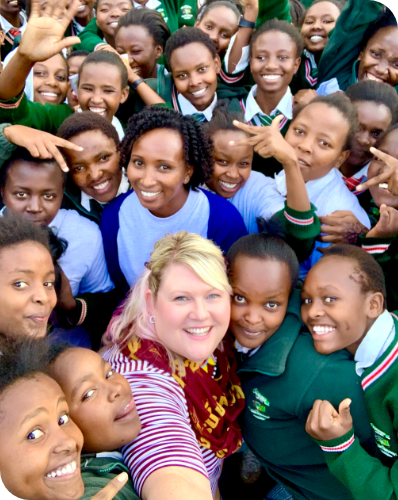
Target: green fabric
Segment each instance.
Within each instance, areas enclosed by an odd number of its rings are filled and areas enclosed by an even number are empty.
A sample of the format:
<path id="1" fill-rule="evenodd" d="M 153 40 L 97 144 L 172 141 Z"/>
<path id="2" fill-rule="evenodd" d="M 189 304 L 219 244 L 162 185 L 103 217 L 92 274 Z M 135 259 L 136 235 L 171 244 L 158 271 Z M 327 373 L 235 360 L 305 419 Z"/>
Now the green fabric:
<path id="1" fill-rule="evenodd" d="M 8 101 L 0 101 L 0 123 L 7 123 L 23 125 L 54 134 L 56 134 L 58 129 L 64 120 L 73 113 L 67 104 L 56 105 L 48 104 L 42 105 L 42 104 L 29 101 L 24 93 Z"/>
<path id="2" fill-rule="evenodd" d="M 385 353 L 372 366 L 365 370 L 361 378 L 365 388 L 365 400 L 376 443 L 383 458 L 383 462 L 371 456 L 362 448 L 358 439 L 345 451 L 341 453 L 325 453 L 328 465 L 332 473 L 344 484 L 350 489 L 355 500 L 394 500 L 398 498 L 398 440 L 397 436 L 398 426 L 398 362 L 394 361 L 394 354 L 396 350 L 398 339 L 398 322 L 393 316 L 395 328 L 395 338 Z M 369 385 L 366 383 L 368 377 L 383 367 L 387 369 Z M 325 446 L 329 446 L 331 441 L 319 443 Z M 357 436 L 357 430 L 355 425 L 355 433 Z"/>
<path id="3" fill-rule="evenodd" d="M 178 9 L 177 13 L 178 19 L 178 28 L 186 26 L 194 26 L 197 18 L 198 8 L 198 0 L 178 0 Z"/>
<path id="4" fill-rule="evenodd" d="M 112 458 L 101 458 L 90 456 L 86 456 L 82 455 L 81 460 L 81 465 L 82 477 L 85 489 L 85 493 L 79 500 L 89 500 L 103 488 L 120 473 L 125 472 L 129 473 L 128 468 L 119 460 Z M 140 499 L 133 487 L 131 480 L 129 480 L 118 493 L 114 496 L 114 500 L 140 500 Z"/>
<path id="5" fill-rule="evenodd" d="M 293 96 L 299 91 L 303 89 L 315 89 L 317 85 L 318 79 L 318 68 L 313 55 L 305 49 L 301 57 L 301 61 L 298 72 L 294 76 L 290 86 Z M 307 64 L 310 69 L 310 75 L 307 74 Z"/>
<path id="6" fill-rule="evenodd" d="M 243 415 L 242 428 L 244 440 L 260 459 L 269 474 L 288 488 L 296 500 L 335 500 L 352 499 L 351 495 L 329 472 L 322 452 L 305 431 L 305 424 L 308 414 L 316 399 L 327 399 L 337 406 L 346 396 L 353 400 L 352 409 L 353 417 L 359 438 L 372 448 L 373 442 L 371 430 L 367 419 L 362 390 L 354 368 L 352 356 L 345 350 L 325 356 L 318 354 L 313 347 L 312 337 L 303 328 L 300 315 L 300 290 L 296 289 L 292 295 L 284 322 L 276 333 L 260 347 L 259 351 L 245 361 L 239 372 L 247 403 Z"/>
<path id="7" fill-rule="evenodd" d="M 257 28 L 263 24 L 268 20 L 276 18 L 280 20 L 285 20 L 291 23 L 290 8 L 289 0 L 269 0 L 265 1 L 259 1 L 259 11 L 257 21 Z"/>
<path id="8" fill-rule="evenodd" d="M 82 42 L 73 46 L 72 50 L 85 50 L 91 52 L 93 52 L 98 44 L 104 43 L 104 37 L 103 33 L 97 25 L 95 16 L 84 29 L 80 32 L 78 36 Z"/>
<path id="9" fill-rule="evenodd" d="M 159 0 L 161 3 L 155 10 L 159 12 L 162 16 L 170 29 L 171 33 L 175 32 L 179 27 L 179 19 L 177 11 L 177 6 L 175 0 Z"/>
<path id="10" fill-rule="evenodd" d="M 329 80 L 333 78 L 337 78 L 341 90 L 346 90 L 352 81 L 352 72 L 353 64 L 358 57 L 360 50 L 360 46 L 365 32 L 369 24 L 380 16 L 383 9 L 383 5 L 377 1 L 365 0 L 349 0 L 345 8 L 341 14 L 331 35 L 330 39 L 323 52 L 319 65 L 319 71 L 318 84 Z"/>

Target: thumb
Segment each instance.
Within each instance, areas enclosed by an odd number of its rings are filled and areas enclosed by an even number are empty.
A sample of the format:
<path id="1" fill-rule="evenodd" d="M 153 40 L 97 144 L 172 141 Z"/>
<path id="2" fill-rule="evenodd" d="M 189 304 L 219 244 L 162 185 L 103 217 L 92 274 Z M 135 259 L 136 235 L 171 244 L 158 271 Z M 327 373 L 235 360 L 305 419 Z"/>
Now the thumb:
<path id="1" fill-rule="evenodd" d="M 285 115 L 281 114 L 279 115 L 273 119 L 271 126 L 271 128 L 272 128 L 279 131 L 279 128 L 280 124 L 284 118 L 284 116 Z"/>
<path id="2" fill-rule="evenodd" d="M 339 410 L 340 420 L 345 421 L 350 420 L 351 422 L 352 418 L 350 412 L 350 406 L 352 402 L 352 400 L 348 398 L 346 398 L 341 402 L 339 406 Z"/>
<path id="3" fill-rule="evenodd" d="M 384 204 L 383 203 L 380 207 L 380 216 L 379 221 L 380 225 L 384 227 L 388 225 L 390 216 L 387 206 Z"/>

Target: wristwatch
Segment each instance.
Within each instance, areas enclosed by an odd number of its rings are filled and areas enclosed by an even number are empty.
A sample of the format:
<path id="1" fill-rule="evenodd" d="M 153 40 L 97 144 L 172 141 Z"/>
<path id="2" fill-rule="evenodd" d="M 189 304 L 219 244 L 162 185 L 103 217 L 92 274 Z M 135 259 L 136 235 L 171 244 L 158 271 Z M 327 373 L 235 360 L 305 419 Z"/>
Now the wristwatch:
<path id="1" fill-rule="evenodd" d="M 238 26 L 240 27 L 244 27 L 253 29 L 256 27 L 256 23 L 247 20 L 242 16 L 240 19 Z"/>
<path id="2" fill-rule="evenodd" d="M 140 78 L 135 81 L 131 83 L 130 82 L 130 86 L 133 90 L 137 90 L 136 89 L 140 83 L 141 84 L 143 81 L 144 83 L 144 79 Z"/>

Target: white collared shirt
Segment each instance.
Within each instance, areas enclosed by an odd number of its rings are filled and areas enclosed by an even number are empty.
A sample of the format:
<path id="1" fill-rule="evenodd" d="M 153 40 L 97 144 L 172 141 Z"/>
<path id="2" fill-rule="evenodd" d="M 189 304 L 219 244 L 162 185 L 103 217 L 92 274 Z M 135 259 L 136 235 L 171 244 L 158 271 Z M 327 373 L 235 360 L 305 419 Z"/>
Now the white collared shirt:
<path id="1" fill-rule="evenodd" d="M 178 101 L 180 106 L 181 112 L 184 116 L 187 115 L 192 115 L 195 113 L 200 113 L 204 115 L 207 121 L 211 121 L 212 117 L 213 111 L 217 103 L 217 94 L 215 94 L 212 103 L 205 110 L 201 111 L 197 110 L 190 101 L 189 101 L 180 93 L 178 93 Z"/>
<path id="2" fill-rule="evenodd" d="M 148 0 L 148 1 L 145 6 L 145 8 L 153 10 L 154 10 L 162 3 L 158 0 Z M 142 5 L 138 3 L 133 0 L 134 7 L 139 9 L 144 7 Z"/>
<path id="3" fill-rule="evenodd" d="M 1 14 L 0 17 L 0 25 L 6 35 L 8 33 L 10 29 L 14 28 L 19 30 L 21 32 L 21 36 L 23 34 L 26 28 L 27 23 L 27 19 L 26 15 L 24 11 L 20 11 L 20 15 L 21 27 L 17 28 L 16 28 L 9 23 Z"/>
<path id="4" fill-rule="evenodd" d="M 246 122 L 250 122 L 256 114 L 267 116 L 261 109 L 258 104 L 255 98 L 257 95 L 257 85 L 254 85 L 251 89 L 248 96 L 246 101 L 245 120 Z M 271 114 L 273 114 L 278 111 L 284 115 L 287 119 L 291 120 L 293 116 L 293 97 L 289 86 L 287 91 Z"/>
<path id="5" fill-rule="evenodd" d="M 358 375 L 361 376 L 365 370 L 373 365 L 386 351 L 394 339 L 395 335 L 395 327 L 393 318 L 389 312 L 386 309 L 377 319 L 372 326 L 359 346 L 357 350 L 354 358 L 356 362 L 355 368 Z"/>
<path id="6" fill-rule="evenodd" d="M 116 197 L 128 191 L 129 187 L 129 182 L 126 174 L 123 170 L 122 178 L 117 192 Z M 95 198 L 82 191 L 81 192 L 81 204 L 86 210 L 90 212 L 91 210 L 90 204 L 90 200 Z M 105 205 L 105 202 L 104 204 L 101 205 Z"/>
<path id="7" fill-rule="evenodd" d="M 247 348 L 243 346 L 235 339 L 235 343 L 234 344 L 237 351 L 243 354 L 249 354 L 249 358 L 250 357 L 253 355 L 260 349 L 261 345 L 258 347 L 254 349 Z"/>

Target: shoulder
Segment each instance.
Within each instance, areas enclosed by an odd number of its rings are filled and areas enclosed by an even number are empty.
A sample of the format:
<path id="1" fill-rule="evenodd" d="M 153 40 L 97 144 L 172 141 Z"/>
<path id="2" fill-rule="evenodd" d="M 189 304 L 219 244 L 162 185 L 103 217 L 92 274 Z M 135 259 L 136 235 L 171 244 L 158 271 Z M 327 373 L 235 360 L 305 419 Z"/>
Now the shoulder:
<path id="1" fill-rule="evenodd" d="M 75 235 L 80 237 L 78 238 L 92 241 L 94 237 L 100 237 L 100 231 L 98 225 L 92 221 L 85 217 L 79 214 L 76 210 L 72 209 L 60 209 L 56 217 L 53 222 L 56 227 L 59 220 L 60 221 L 60 225 L 59 229 L 63 231 L 66 230 L 70 233 L 71 229 L 79 232 Z"/>
<path id="2" fill-rule="evenodd" d="M 236 207 L 231 203 L 220 196 L 212 192 L 205 189 L 200 188 L 200 192 L 204 194 L 207 198 L 209 203 L 210 209 L 210 217 L 216 216 L 219 220 L 223 219 L 227 219 L 230 221 L 232 216 L 238 220 L 242 219 L 240 214 Z"/>
<path id="3" fill-rule="evenodd" d="M 103 223 L 114 219 L 118 214 L 123 204 L 129 200 L 129 197 L 135 195 L 134 191 L 130 190 L 125 193 L 118 196 L 106 205 L 102 215 L 101 226 L 102 228 Z"/>

